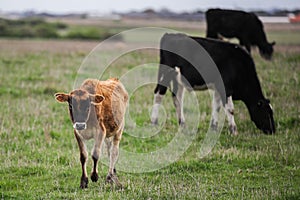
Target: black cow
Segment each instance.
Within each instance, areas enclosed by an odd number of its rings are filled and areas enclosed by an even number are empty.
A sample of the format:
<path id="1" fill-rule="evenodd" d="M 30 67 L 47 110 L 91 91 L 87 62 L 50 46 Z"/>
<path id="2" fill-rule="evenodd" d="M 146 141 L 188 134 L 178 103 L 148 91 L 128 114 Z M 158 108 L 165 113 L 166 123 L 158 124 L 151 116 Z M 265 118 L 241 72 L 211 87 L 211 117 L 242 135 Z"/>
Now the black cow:
<path id="1" fill-rule="evenodd" d="M 207 30 L 206 37 L 215 38 L 223 37 L 230 38 L 238 38 L 241 45 L 245 46 L 250 53 L 252 44 L 254 46 L 258 46 L 260 54 L 264 59 L 270 60 L 272 56 L 273 51 L 273 47 L 275 44 L 275 42 L 269 43 L 267 40 L 262 22 L 258 18 L 254 13 L 248 13 L 243 11 L 231 10 L 213 9 L 209 9 L 206 13 Z"/>
<path id="2" fill-rule="evenodd" d="M 173 101 L 176 108 L 177 116 L 180 124 L 184 123 L 183 109 L 182 108 L 184 87 L 188 90 L 201 90 L 210 88 L 215 90 L 213 101 L 212 122 L 211 126 L 215 127 L 218 122 L 217 116 L 221 106 L 224 106 L 229 123 L 230 133 L 237 135 L 237 130 L 233 114 L 234 109 L 232 100 L 240 100 L 244 102 L 247 107 L 250 114 L 251 118 L 255 125 L 265 133 L 275 133 L 275 128 L 273 116 L 273 111 L 269 100 L 264 97 L 256 72 L 255 65 L 252 58 L 248 52 L 238 45 L 214 39 L 196 37 L 192 37 L 182 34 L 166 34 L 161 38 L 160 49 L 160 63 L 158 75 L 158 82 L 154 92 L 154 104 L 151 117 L 151 123 L 156 124 L 158 120 L 158 112 L 163 96 L 169 87 L 173 84 Z"/>

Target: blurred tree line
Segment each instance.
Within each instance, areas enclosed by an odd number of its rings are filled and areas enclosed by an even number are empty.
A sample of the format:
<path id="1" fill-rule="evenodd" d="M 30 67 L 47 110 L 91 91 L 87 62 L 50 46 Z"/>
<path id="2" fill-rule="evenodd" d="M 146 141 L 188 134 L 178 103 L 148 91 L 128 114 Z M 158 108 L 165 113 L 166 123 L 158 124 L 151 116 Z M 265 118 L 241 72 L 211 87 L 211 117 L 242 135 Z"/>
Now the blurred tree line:
<path id="1" fill-rule="evenodd" d="M 42 18 L 32 17 L 21 19 L 16 20 L 6 19 L 0 18 L 0 37 L 15 38 L 50 38 L 73 39 L 83 39 L 98 40 L 102 40 L 110 37 L 115 34 L 110 31 L 111 30 L 95 27 L 69 27 L 67 24 L 59 22 L 47 22 Z"/>

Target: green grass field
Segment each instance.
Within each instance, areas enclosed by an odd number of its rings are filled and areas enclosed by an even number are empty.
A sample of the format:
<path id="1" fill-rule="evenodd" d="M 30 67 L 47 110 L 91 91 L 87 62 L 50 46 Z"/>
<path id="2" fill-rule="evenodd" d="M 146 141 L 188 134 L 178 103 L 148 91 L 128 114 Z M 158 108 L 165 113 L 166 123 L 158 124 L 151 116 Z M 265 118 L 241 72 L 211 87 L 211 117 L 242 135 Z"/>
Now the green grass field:
<path id="1" fill-rule="evenodd" d="M 89 182 L 89 188 L 83 191 L 79 187 L 81 172 L 78 149 L 67 110 L 67 105 L 56 103 L 53 94 L 60 91 L 65 92 L 72 90 L 80 66 L 85 57 L 98 43 L 97 41 L 45 40 L 14 40 L 0 39 L 0 199 L 300 199 L 300 193 L 300 69 L 300 26 L 290 29 L 277 24 L 275 29 L 268 25 L 268 33 L 270 41 L 275 40 L 277 44 L 273 60 L 269 62 L 264 60 L 254 50 L 253 55 L 265 96 L 270 99 L 273 107 L 277 130 L 276 135 L 265 135 L 257 129 L 251 121 L 245 106 L 242 102 L 235 102 L 235 118 L 240 133 L 236 137 L 229 135 L 226 122 L 217 144 L 209 155 L 201 159 L 197 156 L 202 141 L 209 125 L 211 106 L 211 100 L 207 92 L 197 92 L 201 113 L 196 137 L 180 159 L 168 166 L 153 172 L 135 173 L 118 172 L 119 179 L 124 185 L 124 190 L 117 190 L 104 183 L 108 168 L 101 163 L 99 167 L 100 180 L 96 183 Z M 138 153 L 149 153 L 167 145 L 174 136 L 173 132 L 177 129 L 175 110 L 171 102 L 171 96 L 169 93 L 164 100 L 166 112 L 166 124 L 158 134 L 149 138 L 132 137 L 127 128 L 121 142 L 120 148 Z M 130 101 L 132 118 L 141 126 L 149 124 L 148 107 L 152 105 L 154 84 L 143 87 L 135 92 Z M 117 62 L 111 67 L 114 73 L 121 74 L 141 63 L 150 61 L 156 53 L 144 51 L 129 54 L 126 58 Z M 196 34 L 197 27 L 187 29 L 190 33 Z M 92 163 L 90 158 L 87 171 L 91 170 Z M 178 27 L 179 31 L 185 27 Z M 119 47 L 117 42 L 115 49 Z"/>

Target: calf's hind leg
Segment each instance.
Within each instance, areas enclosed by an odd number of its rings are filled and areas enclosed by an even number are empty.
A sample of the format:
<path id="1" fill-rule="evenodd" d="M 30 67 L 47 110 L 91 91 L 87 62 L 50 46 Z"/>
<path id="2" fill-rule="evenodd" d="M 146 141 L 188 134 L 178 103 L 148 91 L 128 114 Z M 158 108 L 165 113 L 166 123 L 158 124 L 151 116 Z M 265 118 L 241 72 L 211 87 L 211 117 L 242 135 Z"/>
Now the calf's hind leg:
<path id="1" fill-rule="evenodd" d="M 110 154 L 112 143 L 112 142 L 111 138 L 106 138 L 105 141 L 107 148 L 107 152 L 109 160 L 110 158 Z M 116 168 L 114 168 L 113 172 L 114 170 L 114 174 L 116 174 Z"/>
<path id="2" fill-rule="evenodd" d="M 115 165 L 117 161 L 119 153 L 119 145 L 121 138 L 122 130 L 117 134 L 115 135 L 113 139 L 111 148 L 110 149 L 110 162 L 108 176 L 107 174 L 106 181 L 108 183 L 115 183 L 118 187 L 122 187 L 122 185 L 119 181 L 115 173 Z"/>

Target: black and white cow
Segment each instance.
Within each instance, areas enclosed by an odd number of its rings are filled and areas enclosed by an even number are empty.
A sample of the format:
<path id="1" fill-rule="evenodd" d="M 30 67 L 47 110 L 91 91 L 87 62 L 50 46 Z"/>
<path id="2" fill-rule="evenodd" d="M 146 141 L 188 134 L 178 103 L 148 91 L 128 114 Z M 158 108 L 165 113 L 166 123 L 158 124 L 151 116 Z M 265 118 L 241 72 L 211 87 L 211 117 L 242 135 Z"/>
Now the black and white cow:
<path id="1" fill-rule="evenodd" d="M 213 39 L 196 37 L 192 37 L 182 34 L 166 34 L 161 38 L 160 49 L 160 63 L 158 75 L 158 82 L 154 92 L 154 104 L 151 116 L 151 122 L 155 125 L 158 121 L 158 112 L 162 99 L 166 92 L 168 87 L 170 88 L 173 82 L 173 102 L 175 106 L 179 124 L 183 124 L 185 121 L 182 108 L 184 88 L 188 90 L 195 90 L 214 89 L 212 120 L 211 126 L 216 126 L 218 122 L 218 113 L 221 107 L 224 106 L 229 125 L 230 132 L 235 135 L 237 134 L 237 128 L 234 119 L 234 106 L 232 100 L 240 100 L 244 102 L 247 107 L 250 114 L 251 118 L 255 125 L 265 133 L 275 133 L 275 128 L 273 116 L 273 111 L 269 100 L 264 97 L 256 72 L 255 65 L 252 58 L 247 51 L 238 45 Z M 196 45 L 202 46 L 198 49 Z M 214 70 L 212 63 L 216 66 Z"/>
<path id="2" fill-rule="evenodd" d="M 242 11 L 233 10 L 213 9 L 209 9 L 206 13 L 207 30 L 206 37 L 215 38 L 225 37 L 228 38 L 238 38 L 241 45 L 245 46 L 248 51 L 251 52 L 251 46 L 258 46 L 261 56 L 266 59 L 271 59 L 275 42 L 269 43 L 267 40 L 263 25 L 259 19 L 254 13 L 250 13 Z"/>

